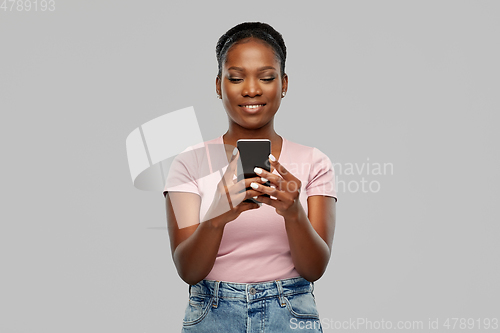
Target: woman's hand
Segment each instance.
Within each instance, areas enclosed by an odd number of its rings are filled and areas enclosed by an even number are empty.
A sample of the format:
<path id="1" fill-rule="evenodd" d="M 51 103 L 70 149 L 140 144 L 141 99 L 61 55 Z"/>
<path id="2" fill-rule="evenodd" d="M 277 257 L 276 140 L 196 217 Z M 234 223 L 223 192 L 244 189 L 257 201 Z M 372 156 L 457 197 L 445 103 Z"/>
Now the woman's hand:
<path id="1" fill-rule="evenodd" d="M 276 175 L 260 168 L 255 168 L 254 170 L 259 176 L 264 178 L 264 180 L 260 182 L 255 182 L 251 184 L 252 188 L 261 194 L 255 199 L 258 201 L 273 206 L 278 214 L 283 216 L 286 219 L 297 219 L 302 209 L 299 199 L 300 191 L 302 184 L 300 180 L 289 172 L 271 155 L 270 156 L 269 160 L 271 165 L 281 176 Z M 268 179 L 275 188 L 262 185 L 261 183 L 267 181 Z M 263 196 L 263 194 L 267 194 L 277 199 L 273 199 Z"/>
<path id="2" fill-rule="evenodd" d="M 233 180 L 236 173 L 239 151 L 235 148 L 229 165 L 221 180 L 218 184 L 215 193 L 213 201 L 204 218 L 201 222 L 207 221 L 213 219 L 213 223 L 218 226 L 222 226 L 235 219 L 244 211 L 259 208 L 259 204 L 251 202 L 243 202 L 245 200 L 260 194 L 261 193 L 253 189 L 246 190 L 244 189 L 249 188 L 251 183 L 255 183 L 264 184 L 260 177 L 256 177 L 244 179 L 237 181 Z"/>

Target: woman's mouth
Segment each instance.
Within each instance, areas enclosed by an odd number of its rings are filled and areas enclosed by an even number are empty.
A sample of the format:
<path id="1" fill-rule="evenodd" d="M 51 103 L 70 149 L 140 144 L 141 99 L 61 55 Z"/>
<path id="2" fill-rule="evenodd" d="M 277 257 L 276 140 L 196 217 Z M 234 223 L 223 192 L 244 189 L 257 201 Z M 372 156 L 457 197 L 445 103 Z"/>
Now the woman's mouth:
<path id="1" fill-rule="evenodd" d="M 256 113 L 263 108 L 266 104 L 246 104 L 244 105 L 239 105 L 243 110 L 249 113 Z"/>

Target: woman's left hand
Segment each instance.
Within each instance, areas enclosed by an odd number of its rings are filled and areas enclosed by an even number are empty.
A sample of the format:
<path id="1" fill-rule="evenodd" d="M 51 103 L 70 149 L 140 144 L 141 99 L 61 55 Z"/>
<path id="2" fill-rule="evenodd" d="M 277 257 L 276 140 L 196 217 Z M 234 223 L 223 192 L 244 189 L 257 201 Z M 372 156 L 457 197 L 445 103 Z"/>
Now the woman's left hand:
<path id="1" fill-rule="evenodd" d="M 281 176 L 276 175 L 261 168 L 255 168 L 254 170 L 258 176 L 262 177 L 268 180 L 275 188 L 256 183 L 251 184 L 252 188 L 258 191 L 276 198 L 274 199 L 260 195 L 255 198 L 255 200 L 274 207 L 279 215 L 281 215 L 286 219 L 293 219 L 299 216 L 301 205 L 299 199 L 300 192 L 302 184 L 300 180 L 289 172 L 277 160 L 272 162 L 271 157 L 269 160 L 272 167 L 274 167 Z"/>

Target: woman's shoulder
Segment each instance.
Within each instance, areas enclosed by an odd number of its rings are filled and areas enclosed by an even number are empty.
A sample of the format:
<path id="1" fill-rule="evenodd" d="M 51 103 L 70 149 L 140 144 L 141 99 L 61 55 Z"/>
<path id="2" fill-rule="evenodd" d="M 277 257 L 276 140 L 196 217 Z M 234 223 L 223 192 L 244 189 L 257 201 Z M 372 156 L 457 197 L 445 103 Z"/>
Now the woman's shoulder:
<path id="1" fill-rule="evenodd" d="M 182 184 L 195 180 L 195 181 L 208 175 L 219 169 L 221 169 L 227 165 L 227 161 L 226 154 L 221 144 L 222 140 L 222 136 L 219 137 L 199 142 L 193 145 L 187 146 L 183 151 L 176 155 L 172 162 L 168 167 L 168 174 L 167 178 L 174 182 Z"/>
<path id="2" fill-rule="evenodd" d="M 199 155 L 203 155 L 206 153 L 206 149 L 207 147 L 211 148 L 220 146 L 223 143 L 222 136 L 218 136 L 218 137 L 212 139 L 201 141 L 193 145 L 187 146 L 184 149 L 177 157 L 180 158 L 187 156 Z"/>
<path id="3" fill-rule="evenodd" d="M 190 146 L 185 147 L 185 151 L 198 149 L 204 147 L 208 145 L 212 145 L 219 144 L 223 143 L 222 136 L 223 135 L 210 139 L 202 141 Z"/>
<path id="4" fill-rule="evenodd" d="M 283 137 L 283 139 L 285 146 L 285 151 L 288 156 L 294 158 L 306 158 L 310 159 L 314 161 L 323 159 L 328 158 L 326 154 L 319 149 L 319 148 L 302 144 L 290 140 Z"/>

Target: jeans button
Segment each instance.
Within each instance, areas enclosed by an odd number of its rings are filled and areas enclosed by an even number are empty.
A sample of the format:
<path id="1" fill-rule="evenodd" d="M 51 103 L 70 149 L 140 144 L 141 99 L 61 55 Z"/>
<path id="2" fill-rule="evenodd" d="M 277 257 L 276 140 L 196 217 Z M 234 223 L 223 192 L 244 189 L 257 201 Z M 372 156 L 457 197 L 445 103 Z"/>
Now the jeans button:
<path id="1" fill-rule="evenodd" d="M 256 289 L 252 287 L 252 289 L 251 287 L 249 291 L 251 295 L 255 295 L 256 293 Z"/>

